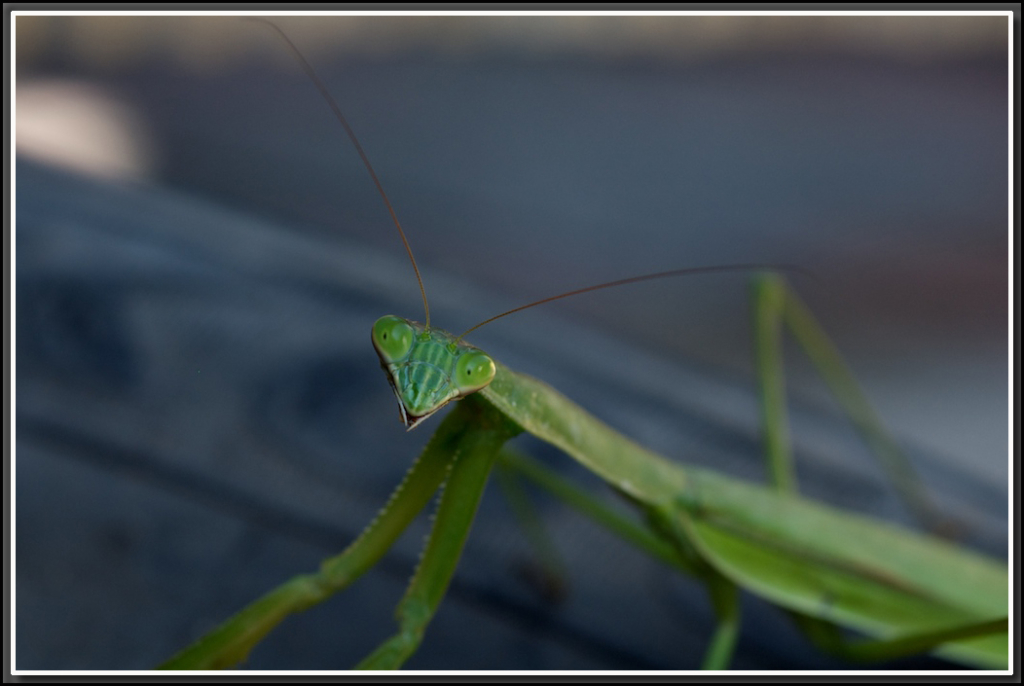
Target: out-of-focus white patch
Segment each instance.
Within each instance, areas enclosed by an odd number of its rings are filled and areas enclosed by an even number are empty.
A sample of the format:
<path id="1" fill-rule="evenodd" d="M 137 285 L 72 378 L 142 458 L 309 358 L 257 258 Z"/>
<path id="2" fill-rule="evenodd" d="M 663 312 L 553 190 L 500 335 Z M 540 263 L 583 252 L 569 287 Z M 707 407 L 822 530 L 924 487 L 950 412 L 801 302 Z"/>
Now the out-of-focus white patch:
<path id="1" fill-rule="evenodd" d="M 65 80 L 18 82 L 16 93 L 16 154 L 91 175 L 120 180 L 139 180 L 151 177 L 156 167 L 153 142 L 140 116 L 130 107 L 99 87 L 91 84 Z"/>

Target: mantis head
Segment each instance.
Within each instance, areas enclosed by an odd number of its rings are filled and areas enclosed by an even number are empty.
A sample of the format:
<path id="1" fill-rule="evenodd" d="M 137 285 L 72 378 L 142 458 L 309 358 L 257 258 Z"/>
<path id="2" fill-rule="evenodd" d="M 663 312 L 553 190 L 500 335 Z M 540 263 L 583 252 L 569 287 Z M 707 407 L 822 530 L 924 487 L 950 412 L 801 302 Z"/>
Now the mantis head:
<path id="1" fill-rule="evenodd" d="M 459 340 L 451 334 L 392 315 L 388 315 L 376 320 L 372 330 L 372 341 L 398 401 L 402 421 L 410 430 L 449 402 L 466 396 L 487 386 L 495 376 L 496 367 L 492 358 L 482 351 Z"/>

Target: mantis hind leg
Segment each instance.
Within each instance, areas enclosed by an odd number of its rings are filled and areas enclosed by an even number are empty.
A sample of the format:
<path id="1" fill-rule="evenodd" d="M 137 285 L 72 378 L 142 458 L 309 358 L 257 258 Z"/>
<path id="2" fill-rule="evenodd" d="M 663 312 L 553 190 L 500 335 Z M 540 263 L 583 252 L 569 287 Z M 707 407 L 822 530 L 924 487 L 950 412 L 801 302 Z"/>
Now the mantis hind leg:
<path id="1" fill-rule="evenodd" d="M 760 397 L 763 439 L 770 483 L 783 492 L 796 492 L 796 482 L 788 430 L 783 372 L 782 329 L 784 325 L 804 351 L 893 483 L 898 495 L 922 525 L 934 530 L 944 525 L 910 462 L 874 411 L 836 347 L 824 332 L 806 307 L 778 274 L 764 272 L 753 280 L 753 310 L 755 358 Z"/>
<path id="2" fill-rule="evenodd" d="M 949 526 L 937 512 L 909 461 L 873 410 L 842 357 L 806 307 L 777 274 L 766 273 L 755 278 L 753 284 L 753 316 L 756 365 L 760 397 L 763 440 L 769 480 L 780 492 L 796 493 L 796 483 L 788 428 L 783 371 L 782 330 L 784 324 L 810 359 L 853 424 L 889 476 L 899 496 L 913 516 L 924 526 L 934 531 Z M 1005 619 L 963 624 L 944 629 L 882 640 L 850 641 L 835 624 L 792 611 L 793 618 L 804 633 L 822 650 L 847 659 L 860 661 L 892 659 L 932 649 L 945 642 L 997 633 L 1005 626 Z"/>

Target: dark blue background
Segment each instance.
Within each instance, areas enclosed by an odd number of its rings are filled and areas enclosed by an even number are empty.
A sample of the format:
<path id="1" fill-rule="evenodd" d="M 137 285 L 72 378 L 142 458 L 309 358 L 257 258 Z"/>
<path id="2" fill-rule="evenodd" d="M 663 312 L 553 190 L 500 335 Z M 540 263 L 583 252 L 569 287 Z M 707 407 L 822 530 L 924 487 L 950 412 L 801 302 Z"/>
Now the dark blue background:
<path id="1" fill-rule="evenodd" d="M 367 338 L 372 320 L 386 312 L 421 318 L 416 284 L 380 200 L 331 113 L 270 31 L 244 21 L 151 19 L 24 24 L 18 88 L 56 78 L 89 84 L 131 106 L 144 123 L 159 164 L 127 185 L 74 178 L 23 161 L 17 168 L 18 668 L 147 668 L 281 579 L 311 568 L 368 522 L 433 428 L 404 434 Z M 610 51 L 608 34 L 587 40 L 561 24 L 520 21 L 499 32 L 470 20 L 342 25 L 339 19 L 283 22 L 320 71 L 350 119 L 397 208 L 424 273 L 436 324 L 459 330 L 508 307 L 583 285 L 664 269 L 751 261 L 795 263 L 818 275 L 796 283 L 948 508 L 971 523 L 968 538 L 991 553 L 1005 555 L 1007 454 L 1007 75 L 1004 43 L 963 50 L 964 23 L 930 49 L 882 49 L 867 30 L 864 44 L 824 38 L 813 24 L 790 42 L 728 42 L 708 51 L 670 49 L 696 40 L 684 17 L 638 28 L 626 51 Z M 585 296 L 503 320 L 474 334 L 473 341 L 517 369 L 543 378 L 629 435 L 672 457 L 759 479 L 745 277 L 736 275 L 657 282 Z M 515 574 L 529 554 L 497 493 L 488 493 L 455 588 L 412 668 L 695 668 L 711 618 L 697 587 L 630 553 L 562 509 L 544 506 L 573 570 L 566 603 L 551 607 Z M 382 639 L 425 528 L 403 540 L 387 571 L 282 628 L 251 662 L 252 667 L 345 668 Z M 794 432 L 807 492 L 838 504 L 903 519 L 881 477 L 798 354 L 789 366 L 799 388 Z M 753 599 L 736 667 L 826 667 L 778 615 Z M 246 41 L 257 49 L 235 62 L 177 61 L 167 35 L 190 37 L 183 52 L 195 58 Z M 130 51 L 117 41 L 142 34 Z M 104 42 L 119 59 L 99 59 Z"/>

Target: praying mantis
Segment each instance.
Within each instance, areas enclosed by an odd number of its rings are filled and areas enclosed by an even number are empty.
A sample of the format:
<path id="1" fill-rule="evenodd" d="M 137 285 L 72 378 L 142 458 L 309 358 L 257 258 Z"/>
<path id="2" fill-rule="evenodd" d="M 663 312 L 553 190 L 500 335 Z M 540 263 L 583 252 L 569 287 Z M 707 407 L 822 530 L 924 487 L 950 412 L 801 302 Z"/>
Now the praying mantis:
<path id="1" fill-rule="evenodd" d="M 1003 564 L 953 547 L 938 540 L 815 504 L 797 496 L 788 447 L 778 348 L 780 326 L 788 326 L 825 374 L 871 445 L 888 457 L 893 472 L 903 466 L 826 339 L 786 283 L 773 273 L 759 276 L 756 288 L 756 328 L 770 486 L 756 486 L 683 465 L 650 452 L 606 426 L 543 382 L 513 371 L 457 338 L 430 326 L 426 295 L 408 243 L 396 219 L 423 293 L 426 321 L 423 325 L 388 316 L 374 324 L 372 339 L 398 398 L 404 423 L 412 429 L 454 399 L 459 398 L 379 515 L 345 551 L 325 561 L 318 572 L 296 576 L 246 608 L 162 666 L 171 669 L 223 668 L 238 665 L 261 639 L 288 615 L 309 608 L 349 585 L 377 562 L 407 525 L 441 489 L 432 532 L 399 610 L 399 631 L 357 666 L 370 669 L 397 669 L 415 651 L 453 575 L 486 481 L 496 462 L 594 512 L 569 486 L 527 459 L 502 452 L 504 442 L 524 431 L 560 449 L 600 477 L 637 508 L 646 526 L 629 529 L 630 540 L 706 585 L 719 622 L 703 659 L 704 667 L 726 669 L 740 628 L 737 593 L 742 588 L 783 607 L 821 648 L 853 658 L 879 659 L 930 650 L 966 664 L 999 669 L 1007 664 L 1007 571 Z M 458 388 L 423 401 L 414 398 L 426 381 L 400 369 L 416 344 L 433 345 L 434 355 L 450 354 Z M 874 638 L 860 642 L 845 639 L 840 628 L 852 628 Z M 308 65 L 307 70 L 348 130 L 339 110 Z M 908 487 L 910 501 L 921 497 Z M 676 276 L 668 272 L 641 278 Z M 432 369 L 446 367 L 432 359 Z"/>

